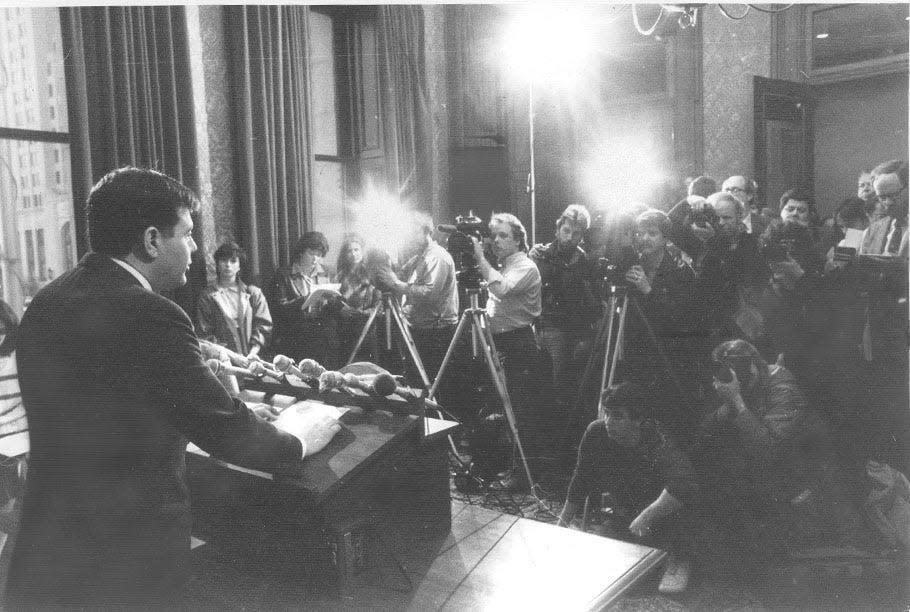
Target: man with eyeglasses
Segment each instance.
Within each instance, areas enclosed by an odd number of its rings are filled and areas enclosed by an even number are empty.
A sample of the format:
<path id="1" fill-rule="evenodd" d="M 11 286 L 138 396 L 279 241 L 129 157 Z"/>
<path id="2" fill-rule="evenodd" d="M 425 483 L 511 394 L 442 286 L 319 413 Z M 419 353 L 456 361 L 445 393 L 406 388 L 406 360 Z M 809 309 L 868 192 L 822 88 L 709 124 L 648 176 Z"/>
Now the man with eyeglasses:
<path id="1" fill-rule="evenodd" d="M 742 175 L 734 175 L 725 180 L 722 185 L 722 191 L 729 193 L 743 204 L 742 222 L 746 229 L 746 233 L 760 236 L 767 227 L 768 221 L 758 213 L 757 205 L 754 201 L 756 186 L 755 182 Z"/>
<path id="2" fill-rule="evenodd" d="M 874 181 L 873 187 L 886 216 L 874 222 L 867 228 L 860 250 L 860 254 L 897 256 L 908 259 L 908 236 L 907 229 L 908 199 L 907 195 L 908 173 L 907 161 L 893 160 L 881 164 L 873 170 Z"/>

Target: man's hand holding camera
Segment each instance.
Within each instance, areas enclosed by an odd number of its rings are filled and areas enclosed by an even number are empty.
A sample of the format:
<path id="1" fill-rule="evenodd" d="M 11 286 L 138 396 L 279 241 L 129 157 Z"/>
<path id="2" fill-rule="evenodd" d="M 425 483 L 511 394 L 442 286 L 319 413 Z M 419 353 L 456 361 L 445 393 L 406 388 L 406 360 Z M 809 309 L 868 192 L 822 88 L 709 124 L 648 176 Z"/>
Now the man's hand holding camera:
<path id="1" fill-rule="evenodd" d="M 625 277 L 627 281 L 639 291 L 643 295 L 648 295 L 652 289 L 651 284 L 644 269 L 641 265 L 635 264 L 626 273 Z"/>
<path id="2" fill-rule="evenodd" d="M 391 268 L 386 266 L 383 266 L 376 271 L 376 278 L 380 284 L 390 288 L 398 294 L 405 294 L 409 285 L 405 282 L 400 280 Z"/>
<path id="3" fill-rule="evenodd" d="M 735 372 L 731 369 L 730 371 L 731 381 L 724 381 L 715 377 L 713 384 L 715 390 L 722 401 L 722 405 L 718 408 L 717 413 L 721 418 L 735 417 L 747 410 L 745 403 L 742 397 L 740 382 Z"/>

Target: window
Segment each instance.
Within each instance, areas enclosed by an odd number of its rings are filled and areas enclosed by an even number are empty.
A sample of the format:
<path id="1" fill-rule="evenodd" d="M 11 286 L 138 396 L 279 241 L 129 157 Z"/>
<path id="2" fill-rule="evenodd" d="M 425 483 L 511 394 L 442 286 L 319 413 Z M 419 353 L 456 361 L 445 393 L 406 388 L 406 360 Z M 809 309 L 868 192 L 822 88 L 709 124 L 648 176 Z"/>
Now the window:
<path id="1" fill-rule="evenodd" d="M 47 280 L 46 271 L 46 263 L 44 239 L 44 229 L 37 229 L 35 234 L 36 244 L 37 264 L 39 280 L 43 281 Z"/>
<path id="2" fill-rule="evenodd" d="M 22 21 L 22 38 L 13 38 L 15 33 L 0 28 L 0 49 L 9 49 L 8 87 L 16 88 L 10 105 L 0 105 L 0 229 L 0 276 L 7 281 L 0 286 L 0 298 L 9 303 L 20 317 L 27 302 L 49 278 L 49 270 L 59 273 L 72 269 L 76 263 L 75 223 L 71 187 L 66 181 L 70 171 L 61 164 L 67 160 L 70 141 L 63 71 L 53 67 L 63 65 L 59 9 L 48 7 L 16 9 Z M 44 162 L 52 158 L 58 166 Z M 49 206 L 43 208 L 46 195 Z M 45 113 L 44 107 L 55 109 Z"/>

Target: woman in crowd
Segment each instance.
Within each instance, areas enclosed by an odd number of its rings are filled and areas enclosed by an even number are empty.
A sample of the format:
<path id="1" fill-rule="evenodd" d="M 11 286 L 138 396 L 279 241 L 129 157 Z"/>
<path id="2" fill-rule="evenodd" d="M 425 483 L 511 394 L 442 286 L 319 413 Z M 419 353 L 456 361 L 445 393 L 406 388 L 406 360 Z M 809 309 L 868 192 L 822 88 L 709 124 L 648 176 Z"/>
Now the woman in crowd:
<path id="1" fill-rule="evenodd" d="M 685 590 L 692 565 L 688 558 L 688 540 L 685 534 L 692 532 L 689 514 L 698 498 L 698 489 L 692 464 L 650 416 L 652 398 L 643 386 L 632 383 L 625 383 L 604 391 L 601 399 L 605 418 L 590 423 L 580 443 L 577 462 L 558 524 L 567 527 L 592 493 L 608 493 L 612 499 L 613 522 L 605 526 L 606 536 L 647 543 L 671 551 L 671 557 L 660 587 L 662 592 L 679 592 Z"/>
<path id="2" fill-rule="evenodd" d="M 324 301 L 306 303 L 308 299 L 318 286 L 329 283 L 329 277 L 321 262 L 330 248 L 328 242 L 322 232 L 308 231 L 300 237 L 290 253 L 290 264 L 277 271 L 274 286 L 274 308 L 278 330 L 280 351 L 294 359 L 311 358 L 328 368 L 341 366 L 338 348 L 337 318 L 333 314 L 323 313 Z"/>
<path id="3" fill-rule="evenodd" d="M 346 237 L 341 247 L 337 263 L 337 272 L 335 281 L 340 284 L 339 290 L 345 302 L 339 313 L 341 320 L 339 330 L 341 355 L 345 360 L 349 357 L 360 335 L 372 309 L 378 304 L 381 298 L 381 293 L 371 282 L 370 276 L 364 263 L 364 242 L 359 236 L 351 234 Z M 373 361 L 378 357 L 377 338 L 374 325 L 365 338 L 359 353 L 364 360 Z"/>
<path id="4" fill-rule="evenodd" d="M 242 249 L 234 242 L 224 242 L 214 253 L 216 280 L 200 297 L 197 309 L 198 331 L 201 338 L 225 347 L 250 359 L 256 358 L 269 341 L 272 330 L 272 320 L 268 305 L 261 290 L 253 285 L 248 285 L 241 280 L 240 275 L 246 256 Z"/>

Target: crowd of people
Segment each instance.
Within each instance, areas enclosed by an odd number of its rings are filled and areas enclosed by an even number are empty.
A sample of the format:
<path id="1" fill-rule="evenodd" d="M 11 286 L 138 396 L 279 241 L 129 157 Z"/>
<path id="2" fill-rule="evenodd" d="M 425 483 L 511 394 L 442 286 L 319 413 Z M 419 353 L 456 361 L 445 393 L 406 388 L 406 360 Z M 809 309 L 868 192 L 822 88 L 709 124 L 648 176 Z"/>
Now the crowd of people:
<path id="1" fill-rule="evenodd" d="M 558 216 L 553 241 L 532 246 L 518 217 L 496 212 L 456 257 L 436 240 L 433 220 L 423 212 L 411 212 L 399 265 L 356 234 L 344 237 L 333 275 L 323 262 L 331 247 L 320 231 L 305 232 L 291 250 L 290 261 L 260 288 L 245 281 L 245 252 L 229 240 L 214 252 L 214 282 L 201 294 L 194 323 L 156 293 L 186 283 L 195 197 L 171 179 L 149 171 L 125 168 L 106 177 L 92 190 L 88 222 L 93 253 L 31 304 L 14 348 L 16 321 L 3 311 L 3 378 L 15 378 L 12 349 L 18 349 L 22 395 L 32 426 L 32 466 L 21 545 L 16 548 L 8 598 L 59 603 L 43 591 L 79 598 L 87 588 L 111 597 L 138 560 L 163 569 L 134 588 L 138 598 L 167 601 L 183 555 L 124 535 L 120 570 L 89 574 L 94 583 L 62 585 L 46 568 L 77 572 L 85 543 L 54 532 L 56 496 L 68 494 L 67 509 L 86 504 L 80 488 L 115 497 L 130 491 L 119 520 L 134 515 L 158 526 L 147 535 L 173 544 L 185 537 L 186 495 L 154 495 L 125 468 L 109 475 L 107 494 L 97 486 L 98 457 L 77 447 L 86 439 L 111 456 L 126 452 L 152 488 L 181 487 L 178 434 L 233 462 L 259 467 L 319 451 L 338 423 L 268 425 L 223 392 L 201 362 L 193 328 L 205 351 L 224 347 L 244 363 L 283 354 L 294 360 L 312 358 L 331 370 L 355 360 L 381 362 L 399 358 L 412 385 L 422 384 L 399 339 L 390 351 L 378 320 L 393 302 L 400 307 L 429 382 L 435 380 L 448 354 L 453 367 L 436 392 L 442 405 L 476 431 L 503 407 L 464 393 L 479 390 L 490 371 L 471 356 L 471 333 L 453 341 L 462 309 L 482 307 L 514 409 L 518 431 L 530 455 L 567 454 L 575 467 L 559 523 L 568 527 L 591 500 L 611 499 L 611 535 L 654 543 L 673 552 L 661 587 L 668 592 L 683 590 L 700 548 L 736 551 L 736 559 L 765 559 L 795 545 L 854 535 L 861 527 L 862 463 L 872 458 L 907 473 L 910 436 L 907 411 L 907 162 L 891 160 L 859 175 L 857 196 L 844 198 L 829 219 L 820 219 L 811 195 L 794 189 L 781 194 L 777 210 L 757 207 L 757 185 L 746 176 L 731 176 L 720 184 L 705 176 L 690 181 L 686 197 L 666 210 L 634 205 L 594 218 L 584 206 L 572 203 Z M 135 397 L 144 431 L 119 425 L 101 441 L 71 406 L 99 405 L 115 425 L 122 396 Z M 509 490 L 528 486 L 515 454 L 491 486 Z M 137 194 L 163 194 L 161 202 L 143 200 L 147 215 L 128 220 L 116 211 Z M 26 428 L 17 390 L 0 436 Z M 64 424 L 73 456 L 86 456 L 84 463 L 59 463 L 60 430 Z M 137 454 L 137 434 L 153 457 L 162 445 L 175 451 L 152 461 Z M 52 559 L 63 540 L 73 559 Z M 164 516 L 178 519 L 179 527 L 158 525 Z M 141 373 L 154 366 L 155 385 Z"/>
<path id="2" fill-rule="evenodd" d="M 864 494 L 861 471 L 864 460 L 874 459 L 907 471 L 908 427 L 904 384 L 907 370 L 907 163 L 893 160 L 859 174 L 856 197 L 845 197 L 828 219 L 820 219 L 812 195 L 793 188 L 781 194 L 777 208 L 758 208 L 756 183 L 743 175 L 727 177 L 720 185 L 705 175 L 689 181 L 687 196 L 666 210 L 634 205 L 594 219 L 584 206 L 571 204 L 558 217 L 553 241 L 530 246 L 523 224 L 513 215 L 498 212 L 489 219 L 487 241 L 472 238 L 475 270 L 485 291 L 485 313 L 504 370 L 520 436 L 532 455 L 579 453 L 561 523 L 569 524 L 588 495 L 605 491 L 617 497 L 617 515 L 628 517 L 628 533 L 643 538 L 673 517 L 669 548 L 680 554 L 663 585 L 670 590 L 684 588 L 696 520 L 710 521 L 714 538 L 728 529 L 737 548 L 779 552 L 789 543 L 846 535 L 856 523 L 854 510 Z M 403 266 L 363 264 L 368 245 L 355 236 L 344 241 L 334 279 L 319 262 L 329 249 L 323 235 L 310 231 L 299 239 L 288 268 L 279 271 L 270 294 L 276 320 L 275 349 L 296 358 L 311 357 L 335 368 L 354 358 L 351 346 L 384 292 L 401 302 L 428 378 L 433 381 L 454 334 L 460 308 L 468 307 L 452 255 L 435 240 L 432 219 L 416 211 L 407 220 L 410 232 Z M 253 358 L 271 331 L 270 318 L 257 316 L 260 292 L 220 273 L 224 267 L 218 257 L 219 282 L 202 300 L 219 305 L 235 334 L 217 334 L 211 322 L 199 321 L 200 332 Z M 444 406 L 473 428 L 502 408 L 463 394 L 488 374 L 472 362 L 463 342 L 455 341 L 455 372 L 437 390 Z M 306 301 L 313 289 L 331 281 L 341 284 L 342 303 Z M 515 457 L 494 487 L 510 489 L 529 485 Z M 367 330 L 363 359 L 383 360 L 373 329 Z M 612 318 L 620 343 L 606 347 L 603 331 Z M 604 361 L 613 362 L 609 378 L 619 387 L 602 389 Z M 410 367 L 411 383 L 421 384 Z"/>

